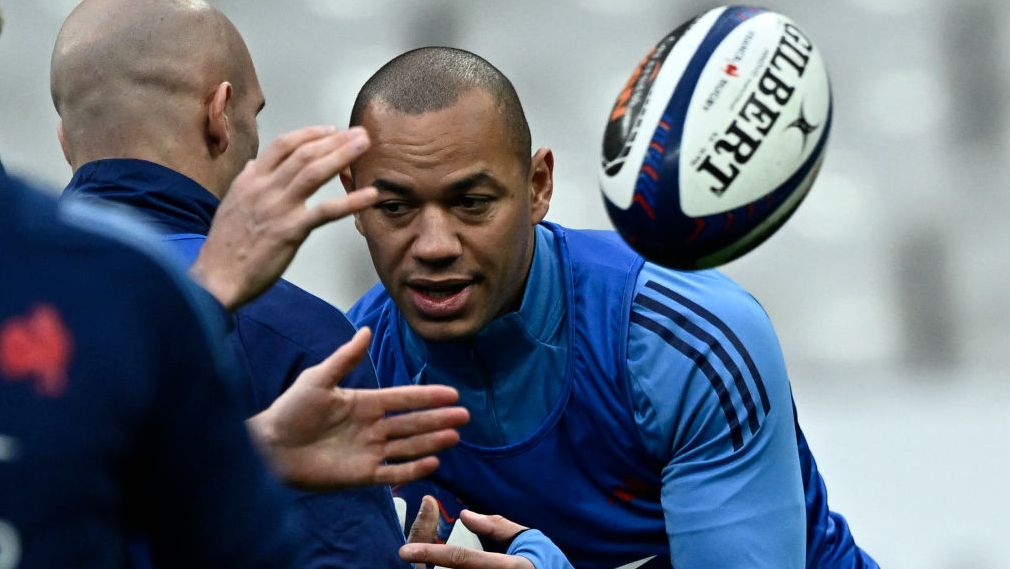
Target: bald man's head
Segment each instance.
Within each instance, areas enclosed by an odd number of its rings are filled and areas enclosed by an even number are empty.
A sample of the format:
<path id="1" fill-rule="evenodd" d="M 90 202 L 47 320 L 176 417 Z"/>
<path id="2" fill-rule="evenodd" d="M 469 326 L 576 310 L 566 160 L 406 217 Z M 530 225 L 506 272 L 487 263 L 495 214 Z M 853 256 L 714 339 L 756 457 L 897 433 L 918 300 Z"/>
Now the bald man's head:
<path id="1" fill-rule="evenodd" d="M 247 161 L 255 156 L 258 143 L 254 116 L 264 104 L 255 71 L 244 40 L 226 16 L 202 0 L 83 0 L 65 21 L 58 36 L 51 63 L 51 93 L 62 120 L 62 137 L 69 161 L 75 169 L 86 162 L 102 158 L 133 157 L 158 162 L 187 174 L 219 194 Z"/>

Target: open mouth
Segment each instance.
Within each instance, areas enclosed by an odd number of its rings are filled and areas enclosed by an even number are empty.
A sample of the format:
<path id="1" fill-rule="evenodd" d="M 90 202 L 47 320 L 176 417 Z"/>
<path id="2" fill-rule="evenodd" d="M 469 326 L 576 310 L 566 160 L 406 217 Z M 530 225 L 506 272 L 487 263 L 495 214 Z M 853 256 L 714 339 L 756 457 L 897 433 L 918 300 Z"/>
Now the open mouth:
<path id="1" fill-rule="evenodd" d="M 436 319 L 444 319 L 456 317 L 463 312 L 472 290 L 473 281 L 469 280 L 454 279 L 439 281 L 420 280 L 407 283 L 414 306 L 420 314 L 426 317 Z"/>

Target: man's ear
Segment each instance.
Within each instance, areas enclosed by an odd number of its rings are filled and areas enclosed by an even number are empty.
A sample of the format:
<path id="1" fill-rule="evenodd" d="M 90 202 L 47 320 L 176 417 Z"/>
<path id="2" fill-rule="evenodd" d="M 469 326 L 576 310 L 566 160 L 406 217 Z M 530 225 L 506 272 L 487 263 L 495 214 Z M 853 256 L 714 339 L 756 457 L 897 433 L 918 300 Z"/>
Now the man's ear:
<path id="1" fill-rule="evenodd" d="M 342 184 L 346 192 L 349 193 L 356 190 L 350 165 L 342 170 L 339 175 Z M 355 227 L 359 234 L 364 235 L 363 228 L 360 217 L 360 212 L 355 212 L 353 215 Z"/>
<path id="2" fill-rule="evenodd" d="M 212 156 L 218 156 L 226 152 L 230 144 L 231 135 L 228 114 L 228 108 L 233 96 L 233 88 L 229 82 L 222 82 L 212 91 L 207 102 L 207 117 L 206 136 L 209 150 Z"/>
<path id="3" fill-rule="evenodd" d="M 553 153 L 550 148 L 543 147 L 537 150 L 531 160 L 529 184 L 531 195 L 531 216 L 534 224 L 540 223 L 545 217 L 548 211 L 553 191 L 553 178 L 554 160 Z"/>
<path id="4" fill-rule="evenodd" d="M 71 157 L 70 151 L 66 141 L 64 130 L 63 122 L 62 120 L 58 123 L 57 130 L 57 136 L 66 162 L 74 169 L 74 166 Z"/>
<path id="5" fill-rule="evenodd" d="M 349 193 L 355 190 L 353 175 L 349 165 L 339 172 L 339 176 L 342 184 L 346 192 Z"/>

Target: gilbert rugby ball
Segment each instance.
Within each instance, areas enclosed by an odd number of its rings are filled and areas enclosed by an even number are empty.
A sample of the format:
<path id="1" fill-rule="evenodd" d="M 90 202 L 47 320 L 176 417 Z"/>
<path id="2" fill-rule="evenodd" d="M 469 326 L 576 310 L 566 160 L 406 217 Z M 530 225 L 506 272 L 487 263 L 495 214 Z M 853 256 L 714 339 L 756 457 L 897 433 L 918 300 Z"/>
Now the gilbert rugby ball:
<path id="1" fill-rule="evenodd" d="M 716 8 L 686 23 L 662 39 L 638 65 L 614 105 L 604 135 L 600 178 L 606 209 L 617 230 L 628 243 L 650 261 L 679 269 L 699 269 L 721 265 L 750 251 L 777 230 L 796 209 L 812 185 L 822 163 L 832 119 L 831 89 L 823 59 L 807 35 L 789 17 L 759 8 L 734 6 Z"/>

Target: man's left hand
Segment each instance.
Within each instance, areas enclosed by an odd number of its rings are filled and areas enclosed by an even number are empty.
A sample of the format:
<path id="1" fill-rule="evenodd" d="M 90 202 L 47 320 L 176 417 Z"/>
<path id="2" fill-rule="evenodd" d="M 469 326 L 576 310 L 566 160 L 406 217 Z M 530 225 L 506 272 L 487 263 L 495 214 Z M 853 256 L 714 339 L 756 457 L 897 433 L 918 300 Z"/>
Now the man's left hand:
<path id="1" fill-rule="evenodd" d="M 425 564 L 455 569 L 536 569 L 532 562 L 525 557 L 480 551 L 453 545 L 433 543 L 437 527 L 438 507 L 434 497 L 424 496 L 416 518 L 412 525 L 407 544 L 400 548 L 400 557 L 405 561 L 414 563 L 417 568 L 424 569 Z M 488 539 L 506 544 L 527 528 L 498 515 L 491 516 L 479 514 L 468 510 L 462 510 L 459 519 L 469 530 Z"/>
<path id="2" fill-rule="evenodd" d="M 455 429 L 470 420 L 467 410 L 461 407 L 445 407 L 459 400 L 457 390 L 446 386 L 410 386 L 380 389 L 343 389 L 336 386 L 366 354 L 371 334 L 366 327 L 319 365 L 308 369 L 265 411 L 247 421 L 248 428 L 279 476 L 288 484 L 305 490 L 326 491 L 355 486 L 402 483 L 426 476 L 434 471 L 440 462 L 433 454 L 455 445 L 460 439 Z M 405 461 L 387 465 L 386 460 Z"/>

